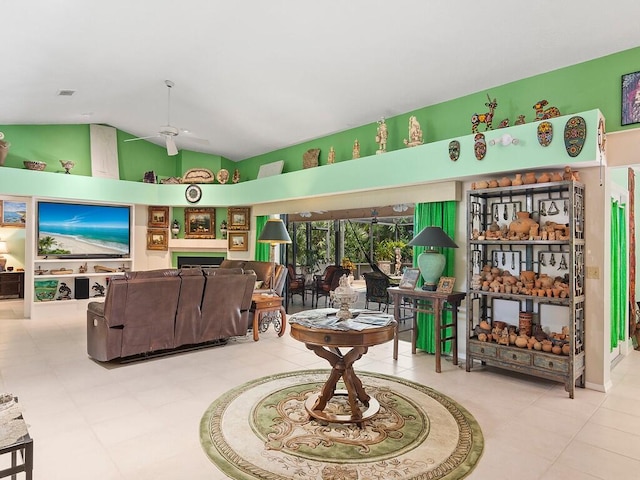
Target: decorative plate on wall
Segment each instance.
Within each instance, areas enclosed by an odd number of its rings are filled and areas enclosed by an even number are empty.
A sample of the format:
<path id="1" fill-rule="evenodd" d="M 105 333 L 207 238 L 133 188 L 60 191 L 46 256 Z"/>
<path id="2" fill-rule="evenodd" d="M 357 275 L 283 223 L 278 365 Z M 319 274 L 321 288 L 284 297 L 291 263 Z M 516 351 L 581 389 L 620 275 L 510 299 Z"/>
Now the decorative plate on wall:
<path id="1" fill-rule="evenodd" d="M 202 193 L 201 189 L 198 185 L 192 184 L 186 188 L 185 194 L 186 200 L 190 203 L 196 203 L 201 199 Z"/>

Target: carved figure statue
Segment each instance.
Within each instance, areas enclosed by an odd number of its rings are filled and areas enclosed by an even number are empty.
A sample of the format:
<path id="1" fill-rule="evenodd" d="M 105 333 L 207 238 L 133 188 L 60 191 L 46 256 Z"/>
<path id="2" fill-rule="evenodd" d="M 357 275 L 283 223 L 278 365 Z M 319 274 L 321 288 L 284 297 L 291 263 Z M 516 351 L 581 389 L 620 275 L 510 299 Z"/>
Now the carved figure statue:
<path id="1" fill-rule="evenodd" d="M 535 121 L 548 119 L 561 116 L 560 110 L 556 107 L 552 107 L 544 108 L 548 104 L 548 100 L 539 100 L 532 108 L 536 111 L 536 116 Z"/>
<path id="2" fill-rule="evenodd" d="M 381 154 L 386 152 L 386 147 L 388 135 L 388 131 L 387 126 L 384 117 L 378 121 L 378 125 L 376 137 L 376 143 L 378 143 L 379 147 L 375 154 Z"/>
<path id="3" fill-rule="evenodd" d="M 335 163 L 335 150 L 333 146 L 331 146 L 329 151 L 328 158 L 328 164 L 332 164 Z"/>
<path id="4" fill-rule="evenodd" d="M 488 112 L 480 114 L 476 113 L 473 114 L 471 119 L 472 123 L 472 133 L 478 133 L 478 127 L 480 123 L 484 123 L 486 127 L 485 130 L 492 130 L 492 121 L 494 114 L 496 107 L 497 109 L 498 104 L 496 99 L 491 100 L 490 96 L 487 94 L 489 102 L 484 104 L 489 108 Z"/>
<path id="5" fill-rule="evenodd" d="M 360 145 L 358 140 L 356 139 L 353 146 L 352 155 L 352 159 L 355 159 L 360 158 Z"/>
<path id="6" fill-rule="evenodd" d="M 415 116 L 411 116 L 409 119 L 409 139 L 404 139 L 404 144 L 408 147 L 412 147 L 424 144 L 423 143 L 423 135 L 420 124 Z"/>

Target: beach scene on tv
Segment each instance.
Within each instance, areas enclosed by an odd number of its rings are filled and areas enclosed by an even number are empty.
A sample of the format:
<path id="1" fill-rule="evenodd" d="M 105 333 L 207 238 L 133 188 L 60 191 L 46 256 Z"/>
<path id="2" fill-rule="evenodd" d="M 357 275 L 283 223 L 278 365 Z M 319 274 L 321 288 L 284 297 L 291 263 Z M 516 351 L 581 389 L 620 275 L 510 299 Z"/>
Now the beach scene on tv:
<path id="1" fill-rule="evenodd" d="M 129 207 L 98 205 L 70 204 L 40 202 L 38 206 L 38 255 L 45 256 L 49 255 L 60 256 L 103 256 L 107 255 L 120 256 L 129 256 L 130 240 Z"/>

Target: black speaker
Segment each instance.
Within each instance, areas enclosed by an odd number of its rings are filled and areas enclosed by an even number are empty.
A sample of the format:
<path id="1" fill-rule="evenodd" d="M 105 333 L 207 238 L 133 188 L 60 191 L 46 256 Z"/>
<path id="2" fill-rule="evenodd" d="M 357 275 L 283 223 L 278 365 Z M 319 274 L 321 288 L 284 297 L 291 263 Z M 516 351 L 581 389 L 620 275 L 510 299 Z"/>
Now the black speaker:
<path id="1" fill-rule="evenodd" d="M 75 299 L 89 299 L 89 277 L 75 277 Z"/>

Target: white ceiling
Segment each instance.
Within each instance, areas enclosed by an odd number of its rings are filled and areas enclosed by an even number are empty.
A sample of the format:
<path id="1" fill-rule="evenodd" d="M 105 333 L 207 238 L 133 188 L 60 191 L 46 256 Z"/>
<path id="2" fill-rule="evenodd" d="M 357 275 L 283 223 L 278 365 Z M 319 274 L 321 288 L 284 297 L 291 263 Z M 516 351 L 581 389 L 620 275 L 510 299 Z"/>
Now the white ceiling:
<path id="1" fill-rule="evenodd" d="M 271 151 L 482 90 L 640 45 L 639 0 L 540 0 L 534 1 L 492 0 L 481 2 L 469 0 L 333 0 L 313 1 L 291 0 L 93 0 L 25 0 L 3 2 L 1 14 L 0 124 L 108 124 L 138 136 L 154 135 L 167 121 L 167 78 L 176 82 L 171 95 L 171 124 L 190 133 L 180 132 L 177 147 L 216 154 L 236 161 Z M 56 96 L 59 89 L 77 90 L 72 97 Z M 640 65 L 629 65 L 630 71 L 640 70 Z"/>

